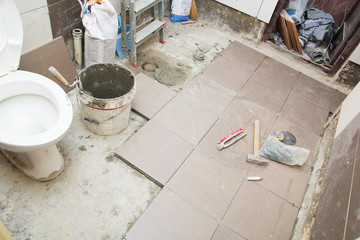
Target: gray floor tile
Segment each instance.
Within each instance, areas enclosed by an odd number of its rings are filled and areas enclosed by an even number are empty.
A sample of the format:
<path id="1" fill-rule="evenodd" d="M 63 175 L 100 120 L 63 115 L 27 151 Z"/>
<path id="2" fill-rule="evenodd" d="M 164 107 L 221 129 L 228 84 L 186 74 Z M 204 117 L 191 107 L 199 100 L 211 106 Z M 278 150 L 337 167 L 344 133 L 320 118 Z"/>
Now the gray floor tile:
<path id="1" fill-rule="evenodd" d="M 293 90 L 295 93 L 319 106 L 328 111 L 330 110 L 332 103 L 332 101 L 335 91 L 334 89 L 310 77 L 303 74 L 300 74 L 300 75 L 295 84 Z"/>
<path id="2" fill-rule="evenodd" d="M 230 103 L 237 93 L 223 86 L 210 78 L 205 76 L 202 74 L 195 79 L 190 83 L 178 94 L 178 98 L 184 101 L 190 101 L 197 104 L 202 107 L 217 115 L 223 112 L 224 110 Z"/>
<path id="3" fill-rule="evenodd" d="M 251 76 L 257 67 L 257 65 L 253 65 L 245 63 L 241 65 L 237 65 L 225 57 L 219 56 L 205 69 L 203 73 L 205 77 L 211 78 L 229 89 L 235 91 L 239 91 Z"/>
<path id="4" fill-rule="evenodd" d="M 218 224 L 216 220 L 210 217 L 171 191 L 166 188 L 164 188 L 130 230 L 126 236 L 126 240 L 205 240 L 209 240 L 216 230 Z"/>
<path id="5" fill-rule="evenodd" d="M 205 108 L 198 102 L 192 102 L 191 99 L 186 99 L 175 97 L 158 113 L 154 116 L 153 120 L 160 124 L 162 126 L 170 130 L 185 140 L 194 145 L 197 145 L 198 143 L 215 122 L 217 120 L 218 116 Z"/>
<path id="6" fill-rule="evenodd" d="M 67 87 L 59 81 L 56 77 L 51 74 L 49 70 L 48 71 L 49 66 L 55 66 L 56 68 L 71 85 L 74 82 L 77 75 L 77 73 L 72 57 L 69 53 L 68 49 L 63 37 L 59 36 L 54 39 L 40 46 L 33 50 L 26 53 L 21 56 L 21 60 L 19 64 L 19 70 L 29 71 L 35 73 L 39 74 L 48 78 L 58 84 L 66 93 L 70 91 L 76 87 Z"/>
<path id="7" fill-rule="evenodd" d="M 245 238 L 244 238 L 235 232 L 233 231 L 229 228 L 223 225 L 219 225 L 219 226 L 214 235 L 211 239 L 212 240 L 245 240 Z"/>
<path id="8" fill-rule="evenodd" d="M 306 165 L 300 166 L 289 166 L 272 161 L 271 160 L 268 166 L 263 166 L 253 165 L 248 172 L 248 176 L 258 176 L 263 177 L 263 180 L 256 182 L 258 184 L 262 186 L 295 206 L 300 207 L 307 187 L 308 181 L 310 177 L 311 171 L 310 167 Z"/>
<path id="9" fill-rule="evenodd" d="M 270 83 L 284 90 L 289 91 L 292 89 L 300 73 L 297 71 L 271 58 L 266 57 L 259 67 L 251 78 L 255 78 L 263 83 Z"/>
<path id="10" fill-rule="evenodd" d="M 280 112 L 291 90 L 285 90 L 270 82 L 265 79 L 257 77 L 255 73 L 251 79 L 247 81 L 247 82 L 241 91 L 242 94 L 246 95 L 247 99 L 266 107 L 276 112 Z"/>
<path id="11" fill-rule="evenodd" d="M 291 92 L 288 98 L 285 103 L 281 112 L 281 115 L 287 119 L 302 126 L 316 134 L 320 135 L 322 131 L 322 125 L 326 122 L 328 115 L 328 110 L 325 110 L 317 105 L 292 92 Z"/>
<path id="12" fill-rule="evenodd" d="M 239 67 L 243 70 L 247 67 L 254 71 L 264 59 L 265 57 L 266 56 L 261 53 L 240 43 L 241 42 L 234 41 L 229 45 L 227 49 L 225 49 L 221 55 L 226 58 L 232 63 Z M 240 70 L 239 68 L 236 69 Z"/>
<path id="13" fill-rule="evenodd" d="M 137 169 L 144 173 L 162 185 L 165 185 L 178 168 L 188 156 L 193 149 L 193 146 L 162 126 L 151 120 L 144 125 L 141 129 L 116 151 L 116 154 L 121 158 Z"/>
<path id="14" fill-rule="evenodd" d="M 339 106 L 344 100 L 347 96 L 347 95 L 337 90 L 333 90 L 336 92 L 333 95 L 331 109 L 330 107 L 330 111 L 334 113 Z"/>
<path id="15" fill-rule="evenodd" d="M 205 153 L 199 150 L 194 150 L 190 156 L 186 160 L 166 186 L 169 188 L 199 209 L 200 209 L 219 221 L 221 220 L 240 186 L 244 178 L 241 175 L 222 163 Z"/>
<path id="16" fill-rule="evenodd" d="M 132 102 L 132 108 L 137 112 L 146 117 L 150 119 L 164 106 L 174 97 L 178 94 L 175 92 L 151 78 L 140 72 L 135 78 L 136 82 L 136 93 L 134 98 Z"/>
<path id="17" fill-rule="evenodd" d="M 233 122 L 238 124 L 238 126 L 244 128 L 247 133 L 251 135 L 247 136 L 252 139 L 253 135 L 253 125 L 255 120 L 260 120 L 260 136 L 261 142 L 266 138 L 269 132 L 270 128 L 276 119 L 278 114 L 274 111 L 268 109 L 257 103 L 250 100 L 244 95 L 238 93 L 238 95 L 223 113 L 221 117 L 228 121 Z"/>
<path id="18" fill-rule="evenodd" d="M 274 111 L 279 112 L 280 111 L 294 84 L 299 74 L 300 73 L 270 58 L 266 58 L 264 60 L 256 71 L 252 76 L 246 83 L 241 92 L 247 96 L 247 98 Z"/>
<path id="19" fill-rule="evenodd" d="M 290 239 L 293 227 L 298 211 L 298 209 L 269 191 L 257 184 L 253 182 L 244 181 L 240 189 L 225 216 L 222 223 L 242 236 L 247 239 L 282 239 L 286 240 Z"/>
<path id="20" fill-rule="evenodd" d="M 236 41 L 231 43 L 227 49 L 209 66 L 204 70 L 204 75 L 208 77 L 212 78 L 219 83 L 232 90 L 238 91 L 242 88 L 245 83 L 251 76 L 258 67 L 265 57 L 263 54 L 256 51 Z"/>

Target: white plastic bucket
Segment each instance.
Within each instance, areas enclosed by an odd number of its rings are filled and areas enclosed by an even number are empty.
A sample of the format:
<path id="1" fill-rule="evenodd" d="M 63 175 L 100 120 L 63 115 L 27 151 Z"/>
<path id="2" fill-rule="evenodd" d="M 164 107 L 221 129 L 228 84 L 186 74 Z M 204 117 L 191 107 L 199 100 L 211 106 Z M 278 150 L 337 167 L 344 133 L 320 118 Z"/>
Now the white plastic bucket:
<path id="1" fill-rule="evenodd" d="M 130 118 L 131 104 L 136 92 L 136 85 L 134 75 L 127 69 L 119 65 L 107 63 L 109 64 L 98 64 L 92 65 L 82 70 L 77 77 L 79 82 L 77 89 L 77 95 L 81 110 L 85 126 L 92 132 L 99 135 L 113 135 L 121 132 L 128 126 Z"/>

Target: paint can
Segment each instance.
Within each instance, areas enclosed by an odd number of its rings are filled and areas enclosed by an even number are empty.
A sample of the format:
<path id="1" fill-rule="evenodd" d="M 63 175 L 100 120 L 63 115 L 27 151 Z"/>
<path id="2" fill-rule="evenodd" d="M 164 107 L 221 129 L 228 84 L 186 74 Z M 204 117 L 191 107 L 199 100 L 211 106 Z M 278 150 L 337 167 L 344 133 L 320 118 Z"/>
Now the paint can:
<path id="1" fill-rule="evenodd" d="M 77 88 L 77 98 L 82 113 L 83 121 L 88 130 L 99 135 L 113 135 L 122 132 L 128 125 L 130 120 L 131 104 L 136 92 L 136 85 L 134 75 L 127 69 L 120 65 L 109 63 L 92 65 L 84 69 L 78 74 L 77 79 L 78 83 Z"/>

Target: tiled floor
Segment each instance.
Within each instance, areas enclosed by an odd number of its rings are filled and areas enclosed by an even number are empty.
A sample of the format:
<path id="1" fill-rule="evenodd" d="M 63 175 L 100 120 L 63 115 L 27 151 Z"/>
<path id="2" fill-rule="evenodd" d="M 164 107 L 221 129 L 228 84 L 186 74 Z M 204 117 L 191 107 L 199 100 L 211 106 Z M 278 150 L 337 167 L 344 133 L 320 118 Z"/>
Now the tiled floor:
<path id="1" fill-rule="evenodd" d="M 165 86 L 141 73 L 136 76 L 137 89 L 136 96 L 137 96 L 136 101 L 132 101 L 132 109 L 141 114 L 145 117 L 149 119 L 151 118 L 165 105 L 177 94 Z M 151 99 L 151 102 L 148 100 Z"/>
<path id="2" fill-rule="evenodd" d="M 226 211 L 243 180 L 243 176 L 220 162 L 220 161 L 201 151 L 196 149 L 192 153 L 168 183 L 167 187 L 201 210 L 202 210 L 218 221 L 221 221 Z"/>
<path id="3" fill-rule="evenodd" d="M 164 187 L 162 191 L 126 235 L 128 240 L 167 240 L 171 239 L 196 240 L 202 239 L 206 240 L 279 239 L 289 239 L 306 189 L 323 124 L 327 119 L 328 113 L 335 110 L 345 96 L 333 89 L 235 41 L 198 77 L 176 96 L 167 89 L 143 75 L 137 75 L 138 93 L 134 100 L 134 105 L 137 111 L 150 118 L 149 122 L 117 151 L 117 155 Z M 297 138 L 297 146 L 310 149 L 310 156 L 303 166 L 291 167 L 274 162 L 270 162 L 269 166 L 259 166 L 250 164 L 245 161 L 246 155 L 253 152 L 253 123 L 255 119 L 260 120 L 261 144 L 266 139 L 267 135 L 275 131 L 286 130 L 292 132 Z M 233 145 L 221 151 L 216 149 L 217 140 L 240 128 L 244 128 L 248 135 Z M 261 176 L 264 180 L 257 182 L 248 182 L 246 176 Z"/>
<path id="4" fill-rule="evenodd" d="M 124 145 L 117 153 L 125 161 L 153 179 L 161 185 L 165 185 L 168 181 L 194 148 L 194 146 L 177 136 L 173 133 L 152 120 L 150 120 L 132 137 Z"/>

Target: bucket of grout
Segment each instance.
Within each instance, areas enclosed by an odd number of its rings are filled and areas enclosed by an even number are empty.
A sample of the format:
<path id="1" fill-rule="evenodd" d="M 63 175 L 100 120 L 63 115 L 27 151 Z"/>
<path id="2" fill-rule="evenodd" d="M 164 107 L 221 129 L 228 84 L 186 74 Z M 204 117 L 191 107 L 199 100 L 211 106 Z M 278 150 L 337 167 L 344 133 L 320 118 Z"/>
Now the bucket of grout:
<path id="1" fill-rule="evenodd" d="M 77 89 L 77 97 L 83 117 L 83 121 L 88 130 L 99 135 L 113 135 L 119 133 L 125 129 L 129 125 L 132 98 L 134 98 L 136 90 L 136 85 L 134 75 L 127 69 L 119 65 L 108 63 L 103 64 L 94 64 L 82 70 L 77 77 L 78 82 Z"/>

